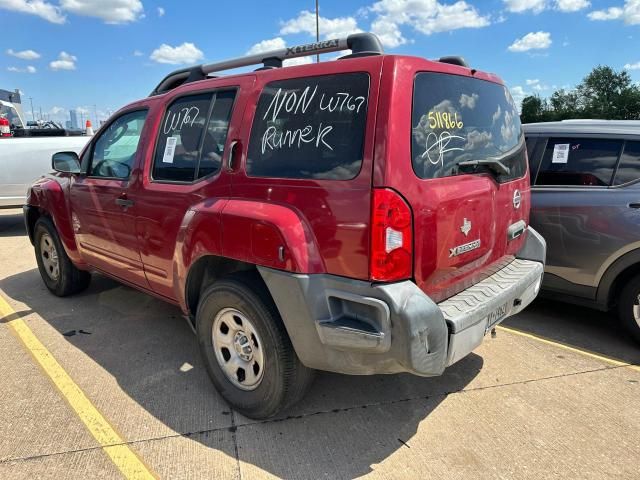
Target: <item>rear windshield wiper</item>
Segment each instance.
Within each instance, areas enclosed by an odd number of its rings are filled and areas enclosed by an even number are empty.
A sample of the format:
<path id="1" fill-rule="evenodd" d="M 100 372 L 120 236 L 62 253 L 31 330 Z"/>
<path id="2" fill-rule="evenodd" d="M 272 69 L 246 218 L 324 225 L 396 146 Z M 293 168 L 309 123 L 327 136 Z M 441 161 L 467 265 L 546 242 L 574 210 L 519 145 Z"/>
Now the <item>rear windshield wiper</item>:
<path id="1" fill-rule="evenodd" d="M 510 171 L 510 168 L 503 164 L 500 160 L 494 159 L 480 159 L 476 160 L 463 161 L 456 164 L 459 167 L 473 167 L 484 166 L 488 168 L 494 172 L 499 175 L 509 175 Z"/>

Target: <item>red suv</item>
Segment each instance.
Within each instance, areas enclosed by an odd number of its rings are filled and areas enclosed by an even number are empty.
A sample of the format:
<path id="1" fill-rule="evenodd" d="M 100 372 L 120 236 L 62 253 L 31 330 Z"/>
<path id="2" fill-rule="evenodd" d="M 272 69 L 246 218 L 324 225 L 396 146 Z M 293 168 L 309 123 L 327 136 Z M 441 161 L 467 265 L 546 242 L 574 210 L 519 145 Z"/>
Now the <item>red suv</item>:
<path id="1" fill-rule="evenodd" d="M 350 374 L 409 373 L 432 377 L 471 352 L 497 323 L 527 306 L 539 292 L 546 247 L 543 239 L 528 226 L 530 202 L 526 149 L 517 111 L 510 94 L 498 77 L 469 68 L 460 57 L 435 60 L 383 54 L 378 39 L 369 33 L 176 71 L 165 78 L 148 98 L 130 104 L 112 116 L 79 155 L 64 151 L 53 156 L 54 173 L 37 181 L 30 190 L 24 216 L 44 283 L 55 295 L 66 296 L 87 287 L 91 271 L 98 271 L 181 307 L 196 332 L 209 375 L 224 398 L 241 413 L 254 418 L 269 417 L 302 397 L 316 369 Z M 353 53 L 335 61 L 281 68 L 285 59 L 348 49 Z M 212 77 L 209 73 L 259 63 L 263 66 L 249 73 Z"/>

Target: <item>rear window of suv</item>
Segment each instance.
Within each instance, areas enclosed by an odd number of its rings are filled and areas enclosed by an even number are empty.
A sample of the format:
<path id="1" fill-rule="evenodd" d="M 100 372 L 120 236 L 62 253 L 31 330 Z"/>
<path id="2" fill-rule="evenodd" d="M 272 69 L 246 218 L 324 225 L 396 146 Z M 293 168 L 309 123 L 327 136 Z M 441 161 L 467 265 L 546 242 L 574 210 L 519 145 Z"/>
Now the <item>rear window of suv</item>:
<path id="1" fill-rule="evenodd" d="M 281 178 L 346 180 L 354 178 L 359 172 L 362 164 L 369 89 L 369 75 L 365 73 L 347 73 L 337 75 L 310 77 L 283 80 L 269 83 L 261 93 L 252 127 L 246 168 L 248 176 Z"/>
<path id="2" fill-rule="evenodd" d="M 509 173 L 494 173 L 499 182 L 505 182 L 524 176 L 526 172 L 526 150 L 518 112 L 510 93 L 504 86 L 487 81 L 455 75 L 425 72 L 416 74 L 414 85 L 412 120 L 412 157 L 413 169 L 418 177 L 426 179 L 480 172 L 490 172 L 484 165 L 472 168 L 459 166 L 460 162 L 491 159 L 498 160 L 509 169 Z"/>

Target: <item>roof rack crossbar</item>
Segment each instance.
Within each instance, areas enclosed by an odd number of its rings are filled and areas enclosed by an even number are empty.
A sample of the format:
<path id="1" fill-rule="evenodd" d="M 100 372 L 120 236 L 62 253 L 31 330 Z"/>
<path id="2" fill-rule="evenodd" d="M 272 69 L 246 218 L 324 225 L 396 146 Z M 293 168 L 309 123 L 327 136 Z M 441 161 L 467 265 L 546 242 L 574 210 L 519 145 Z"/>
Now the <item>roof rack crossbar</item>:
<path id="1" fill-rule="evenodd" d="M 378 37 L 371 33 L 356 33 L 344 38 L 326 40 L 309 44 L 290 47 L 202 65 L 176 70 L 165 77 L 152 92 L 151 96 L 164 93 L 181 84 L 205 78 L 210 73 L 233 69 L 267 62 L 272 66 L 275 59 L 283 60 L 350 49 L 353 54 L 361 54 L 377 55 L 383 53 L 383 49 Z"/>

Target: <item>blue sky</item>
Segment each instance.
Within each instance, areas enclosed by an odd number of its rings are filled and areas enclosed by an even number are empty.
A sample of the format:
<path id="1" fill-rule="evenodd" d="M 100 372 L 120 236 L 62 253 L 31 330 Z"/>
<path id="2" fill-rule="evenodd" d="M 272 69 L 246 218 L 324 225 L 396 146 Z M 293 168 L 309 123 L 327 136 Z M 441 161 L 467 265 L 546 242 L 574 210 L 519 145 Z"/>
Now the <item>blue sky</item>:
<path id="1" fill-rule="evenodd" d="M 158 0 L 0 0 L 0 88 L 24 91 L 24 112 L 31 112 L 28 97 L 33 97 L 34 107 L 59 120 L 68 119 L 68 109 L 79 108 L 94 118 L 94 104 L 100 118 L 131 101 L 147 95 L 165 74 L 183 65 L 174 62 L 198 63 L 243 55 L 250 51 L 306 43 L 312 40 L 314 0 L 226 1 Z M 627 68 L 635 82 L 640 80 L 640 0 L 368 0 L 320 0 L 321 37 L 341 35 L 357 30 L 372 31 L 380 35 L 387 52 L 416 55 L 433 58 L 445 55 L 463 55 L 474 68 L 495 72 L 507 82 L 517 101 L 526 93 L 551 94 L 554 88 L 575 86 L 595 65 L 606 64 L 618 69 Z"/>

